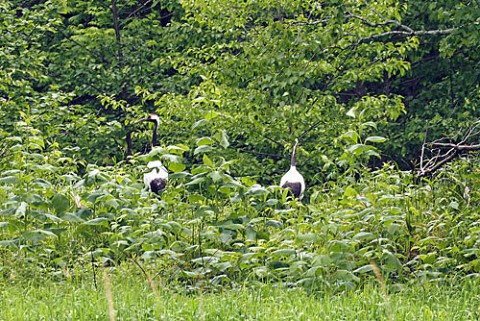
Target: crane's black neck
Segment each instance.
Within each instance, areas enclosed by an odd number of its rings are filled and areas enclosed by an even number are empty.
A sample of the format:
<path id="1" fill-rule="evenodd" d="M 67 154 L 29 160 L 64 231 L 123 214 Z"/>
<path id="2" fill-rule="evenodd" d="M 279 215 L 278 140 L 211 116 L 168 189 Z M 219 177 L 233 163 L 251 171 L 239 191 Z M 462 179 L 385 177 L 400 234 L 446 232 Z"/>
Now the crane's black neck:
<path id="1" fill-rule="evenodd" d="M 153 121 L 154 123 L 154 127 L 152 135 L 152 147 L 157 146 L 158 146 L 157 134 L 159 123 L 158 125 L 158 121 Z"/>
<path id="2" fill-rule="evenodd" d="M 296 152 L 296 148 L 298 144 L 298 141 L 296 141 L 295 145 L 293 147 L 291 157 L 291 167 L 296 167 L 296 155 L 295 157 Z"/>

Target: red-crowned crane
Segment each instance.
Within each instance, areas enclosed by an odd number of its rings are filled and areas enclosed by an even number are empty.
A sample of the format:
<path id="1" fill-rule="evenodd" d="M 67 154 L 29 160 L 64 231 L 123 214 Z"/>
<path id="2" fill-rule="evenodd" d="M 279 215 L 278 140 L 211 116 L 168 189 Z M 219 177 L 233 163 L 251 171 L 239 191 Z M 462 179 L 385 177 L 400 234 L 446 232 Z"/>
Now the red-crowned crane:
<path id="1" fill-rule="evenodd" d="M 152 169 L 150 172 L 144 174 L 143 180 L 146 188 L 155 193 L 159 194 L 166 186 L 168 179 L 168 172 L 166 168 L 162 165 L 161 161 L 157 160 L 156 161 L 152 161 L 147 164 L 147 168 Z M 154 126 L 151 143 L 152 148 L 158 145 L 157 137 L 157 133 L 159 125 L 160 120 L 157 114 L 151 114 L 146 118 L 139 121 L 140 122 L 153 122 Z"/>
<path id="2" fill-rule="evenodd" d="M 296 157 L 295 155 L 297 146 L 299 143 L 298 139 L 295 139 L 295 144 L 293 147 L 291 158 L 291 165 L 289 171 L 281 177 L 280 186 L 284 188 L 289 188 L 291 193 L 295 198 L 302 199 L 303 197 L 303 193 L 305 189 L 305 182 L 303 177 L 298 171 L 296 167 Z"/>

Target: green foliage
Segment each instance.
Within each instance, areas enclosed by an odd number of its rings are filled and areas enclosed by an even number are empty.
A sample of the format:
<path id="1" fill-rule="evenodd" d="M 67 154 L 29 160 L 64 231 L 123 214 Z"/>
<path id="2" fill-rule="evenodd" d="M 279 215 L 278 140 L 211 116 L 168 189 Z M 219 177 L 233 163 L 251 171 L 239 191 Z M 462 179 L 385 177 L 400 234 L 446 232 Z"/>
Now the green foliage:
<path id="1" fill-rule="evenodd" d="M 363 285 L 377 267 L 389 282 L 421 278 L 429 280 L 445 275 L 471 276 L 479 272 L 476 158 L 451 164 L 436 177 L 423 182 L 384 159 L 409 161 L 418 157 L 417 145 L 426 138 L 418 133 L 432 130 L 434 137 L 445 135 L 476 119 L 478 100 L 478 9 L 447 0 L 424 4 L 389 0 L 372 4 L 361 1 L 293 1 L 274 3 L 270 1 L 99 1 L 95 2 L 52 0 L 43 2 L 9 1 L 0 5 L 0 40 L 6 45 L 0 54 L 0 251 L 4 257 L 2 270 L 15 269 L 29 273 L 54 274 L 63 269 L 87 270 L 92 265 L 118 266 L 132 259 L 154 266 L 157 272 L 183 284 L 196 285 L 201 278 L 209 288 L 232 283 L 279 281 L 311 289 L 323 288 L 348 289 Z M 304 202 L 293 200 L 276 184 L 288 167 L 293 139 L 299 138 L 298 161 L 309 187 Z M 150 194 L 140 182 L 146 162 L 161 159 L 170 170 L 169 184 L 160 196 Z M 140 155 L 149 144 L 151 131 L 136 121 L 150 111 L 160 115 L 159 142 L 148 154 Z M 421 37 L 431 35 L 431 44 Z"/>

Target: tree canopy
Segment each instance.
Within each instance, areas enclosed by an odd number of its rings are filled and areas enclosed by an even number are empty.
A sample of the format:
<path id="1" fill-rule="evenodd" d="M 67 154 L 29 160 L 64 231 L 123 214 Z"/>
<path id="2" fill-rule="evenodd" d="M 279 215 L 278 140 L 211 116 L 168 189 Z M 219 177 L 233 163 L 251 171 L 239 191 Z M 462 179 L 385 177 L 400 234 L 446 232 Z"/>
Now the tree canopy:
<path id="1" fill-rule="evenodd" d="M 2 5 L 2 42 L 6 45 L 2 57 L 2 111 L 6 116 L 2 135 L 24 133 L 21 122 L 62 149 L 69 148 L 68 154 L 91 163 L 109 163 L 141 150 L 146 135 L 129 126 L 133 120 L 149 112 L 157 112 L 163 120 L 161 135 L 165 144 L 184 142 L 192 138 L 192 131 L 202 132 L 207 122 L 210 133 L 217 131 L 230 138 L 230 153 L 243 160 L 237 168 L 239 175 L 271 176 L 285 166 L 286 156 L 295 137 L 299 137 L 306 153 L 306 168 L 324 169 L 321 174 L 316 170 L 311 172 L 316 183 L 322 183 L 328 175 L 349 170 L 373 157 L 396 161 L 403 167 L 410 168 L 419 159 L 420 146 L 428 130 L 428 138 L 452 135 L 464 124 L 476 120 L 475 106 L 478 99 L 478 8 L 469 4 L 438 1 L 427 4 L 393 1 L 370 2 L 366 1 L 226 1 L 213 3 L 209 1 L 112 1 L 11 1 Z"/>

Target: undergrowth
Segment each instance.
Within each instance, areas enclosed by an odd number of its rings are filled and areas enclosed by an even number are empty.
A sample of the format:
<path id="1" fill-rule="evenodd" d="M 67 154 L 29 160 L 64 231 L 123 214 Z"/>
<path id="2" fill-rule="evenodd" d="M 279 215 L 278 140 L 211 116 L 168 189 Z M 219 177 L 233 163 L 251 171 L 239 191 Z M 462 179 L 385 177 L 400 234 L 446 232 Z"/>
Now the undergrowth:
<path id="1" fill-rule="evenodd" d="M 198 279 L 202 279 L 202 286 L 212 288 L 247 282 L 281 282 L 290 287 L 352 289 L 375 277 L 372 269 L 375 265 L 388 283 L 406 282 L 413 279 L 430 280 L 445 277 L 461 278 L 476 275 L 480 269 L 478 254 L 479 229 L 478 224 L 478 169 L 473 162 L 460 161 L 448 167 L 433 179 L 417 181 L 411 173 L 400 171 L 388 165 L 376 170 L 363 170 L 361 175 L 311 188 L 303 202 L 290 199 L 287 192 L 276 186 L 259 186 L 250 178 L 233 177 L 229 171 L 233 162 L 225 160 L 211 145 L 206 150 L 200 141 L 195 151 L 200 161 L 187 170 L 183 155 L 189 148 L 183 145 L 154 149 L 150 154 L 133 158 L 127 162 L 104 168 L 89 165 L 82 177 L 76 174 L 75 162 L 57 155 L 37 154 L 19 148 L 0 178 L 0 250 L 2 255 L 1 272 L 5 279 L 19 276 L 77 274 L 83 275 L 99 267 L 116 266 L 132 260 L 152 267 L 167 282 L 176 282 L 195 287 Z M 163 159 L 171 172 L 169 185 L 161 196 L 157 196 L 145 190 L 140 182 L 145 162 L 153 159 Z"/>

